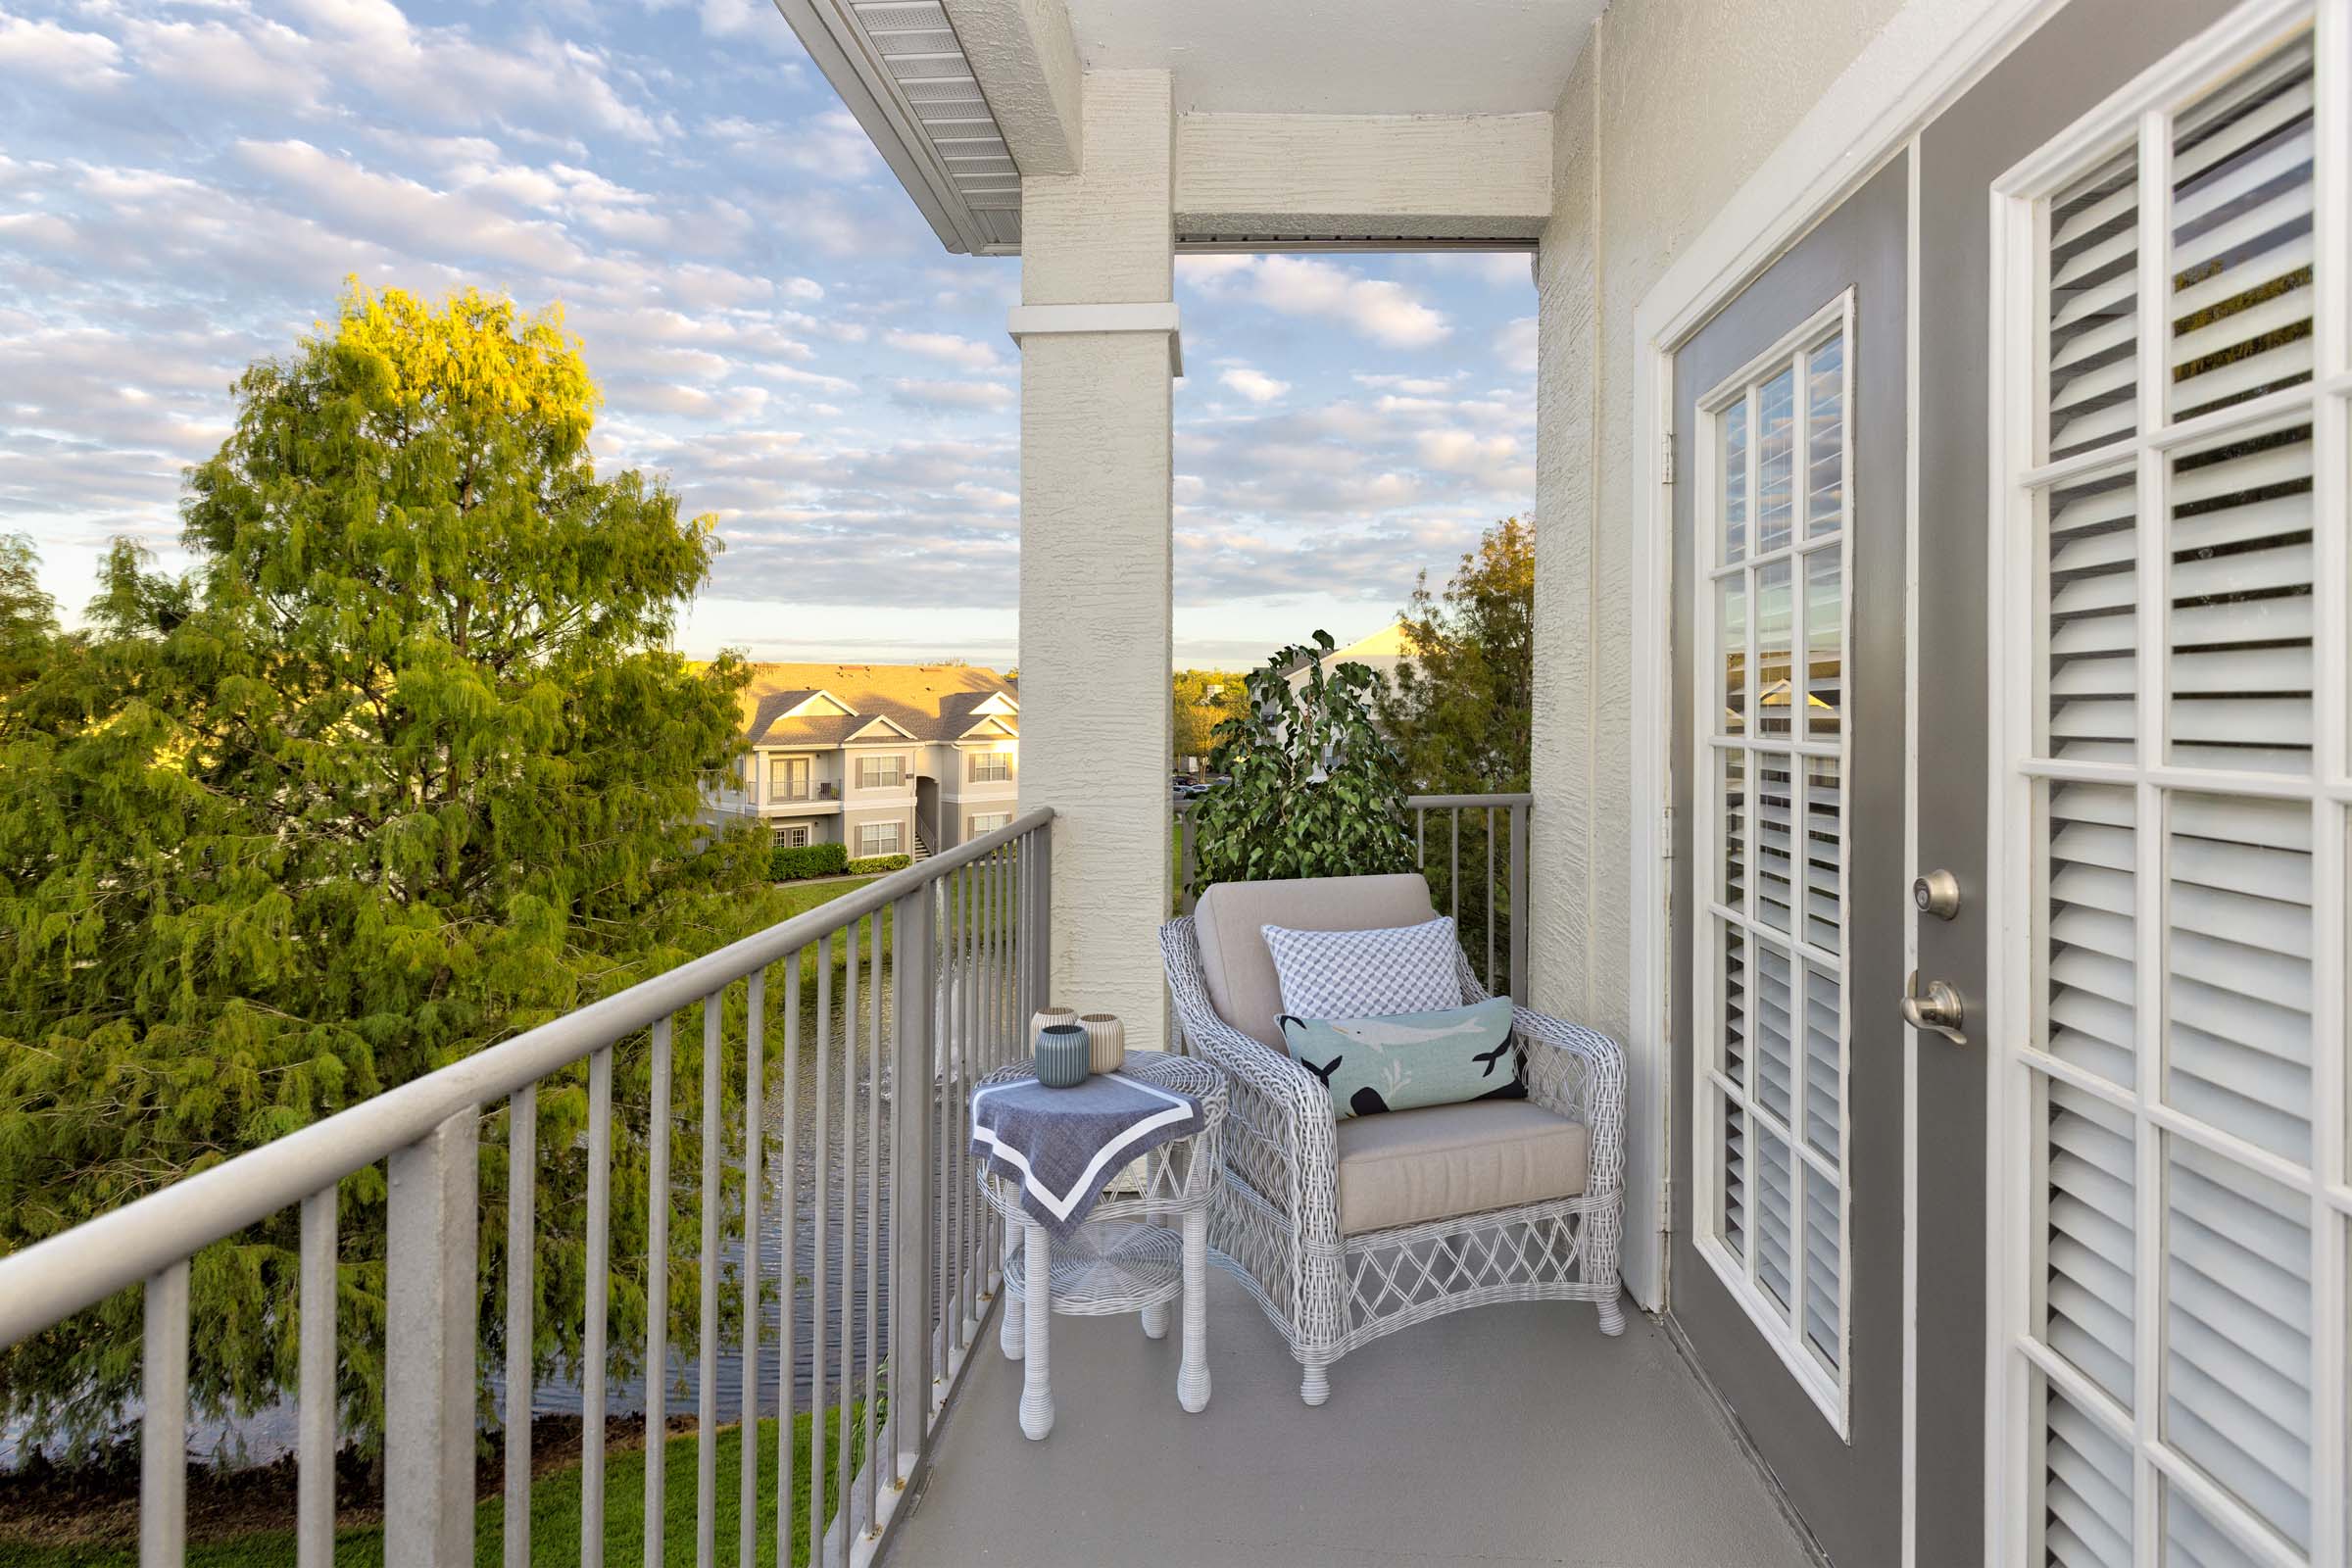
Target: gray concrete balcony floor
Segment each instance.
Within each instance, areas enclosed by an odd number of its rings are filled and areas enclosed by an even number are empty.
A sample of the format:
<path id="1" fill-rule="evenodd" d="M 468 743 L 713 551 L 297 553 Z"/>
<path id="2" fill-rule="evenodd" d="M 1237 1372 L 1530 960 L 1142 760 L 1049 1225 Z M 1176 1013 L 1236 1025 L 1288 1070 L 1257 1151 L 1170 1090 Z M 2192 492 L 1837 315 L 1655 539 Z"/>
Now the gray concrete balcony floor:
<path id="1" fill-rule="evenodd" d="M 1689 1366 L 1655 1322 L 1631 1309 L 1623 1338 L 1604 1338 L 1589 1303 L 1512 1303 L 1452 1314 L 1383 1339 L 1335 1365 L 1329 1403 L 1310 1410 L 1298 1398 L 1298 1369 L 1263 1313 L 1223 1271 L 1211 1268 L 1208 1318 L 1213 1396 L 1206 1411 L 1187 1416 L 1175 1398 L 1181 1317 L 1160 1342 L 1147 1340 L 1136 1316 L 1053 1319 L 1050 1361 L 1057 1421 L 1046 1441 L 1028 1443 L 1016 1427 L 1021 1369 L 998 1348 L 993 1319 L 936 1444 L 931 1470 L 892 1544 L 891 1568 L 998 1563 L 1049 1568 L 1142 1564 L 1236 1568 L 1374 1568 L 1409 1564 L 1569 1564 L 1636 1568 L 1808 1568 L 1816 1559 Z"/>

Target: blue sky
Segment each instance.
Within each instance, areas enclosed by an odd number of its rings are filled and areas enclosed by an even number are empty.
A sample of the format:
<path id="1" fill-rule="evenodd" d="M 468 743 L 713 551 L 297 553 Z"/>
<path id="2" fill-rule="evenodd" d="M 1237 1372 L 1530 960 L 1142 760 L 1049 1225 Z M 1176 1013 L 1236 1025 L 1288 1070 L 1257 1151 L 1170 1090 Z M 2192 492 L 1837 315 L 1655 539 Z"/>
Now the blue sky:
<path id="1" fill-rule="evenodd" d="M 327 317 L 346 273 L 437 295 L 463 283 L 504 290 L 530 307 L 561 299 L 607 396 L 594 444 L 601 464 L 666 471 L 691 512 L 716 513 L 726 549 L 679 639 L 692 654 L 737 645 L 758 658 L 1015 659 L 1017 363 L 1003 329 L 1019 264 L 947 255 L 766 0 L 589 0 L 452 6 L 373 0 L 0 0 L 0 528 L 33 536 L 61 606 L 81 606 L 106 539 L 129 533 L 175 561 L 178 474 L 226 433 L 234 373 Z M 1177 266 L 1187 370 L 1176 400 L 1177 662 L 1239 664 L 1323 624 L 1345 641 L 1386 623 L 1425 564 L 1441 579 L 1486 522 L 1533 506 L 1534 295 L 1524 255 L 1190 257 Z"/>

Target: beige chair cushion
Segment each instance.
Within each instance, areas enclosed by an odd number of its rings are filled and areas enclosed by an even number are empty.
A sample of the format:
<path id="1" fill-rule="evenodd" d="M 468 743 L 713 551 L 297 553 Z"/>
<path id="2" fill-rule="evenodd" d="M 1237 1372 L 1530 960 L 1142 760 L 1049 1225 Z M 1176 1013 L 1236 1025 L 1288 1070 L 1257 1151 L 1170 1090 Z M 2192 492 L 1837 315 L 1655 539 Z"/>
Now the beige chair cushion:
<path id="1" fill-rule="evenodd" d="M 1427 882 L 1417 872 L 1386 875 L 1284 880 L 1215 884 L 1200 897 L 1194 919 L 1210 1003 L 1223 1021 L 1276 1052 L 1288 1054 L 1276 1020 L 1282 1009 L 1279 981 L 1260 928 L 1269 924 L 1302 930 L 1371 930 L 1419 924 L 1434 918 Z"/>
<path id="2" fill-rule="evenodd" d="M 1480 1101 L 1351 1118 L 1337 1123 L 1339 1230 L 1347 1236 L 1582 1194 L 1587 1182 L 1588 1129 L 1527 1101 Z"/>

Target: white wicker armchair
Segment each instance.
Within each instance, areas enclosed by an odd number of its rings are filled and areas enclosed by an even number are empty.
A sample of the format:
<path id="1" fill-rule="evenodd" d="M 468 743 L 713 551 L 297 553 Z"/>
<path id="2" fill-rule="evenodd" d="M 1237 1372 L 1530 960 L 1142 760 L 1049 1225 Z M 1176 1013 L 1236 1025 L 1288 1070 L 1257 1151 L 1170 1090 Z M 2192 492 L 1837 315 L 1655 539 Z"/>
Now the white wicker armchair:
<path id="1" fill-rule="evenodd" d="M 1494 1302 L 1550 1299 L 1595 1301 L 1604 1334 L 1623 1333 L 1619 1280 L 1625 1071 L 1619 1045 L 1602 1035 L 1523 1007 L 1515 1009 L 1515 1036 L 1526 1054 L 1530 1101 L 1586 1129 L 1587 1172 L 1581 1194 L 1344 1236 L 1341 1229 L 1338 1142 L 1329 1095 L 1314 1074 L 1230 1024 L 1212 1004 L 1194 918 L 1184 916 L 1161 927 L 1165 965 L 1186 1046 L 1223 1070 L 1231 1087 L 1223 1149 L 1224 1180 L 1211 1204 L 1208 1240 L 1213 1252 L 1245 1285 L 1288 1340 L 1302 1368 L 1301 1398 L 1316 1406 L 1329 1396 L 1329 1367 L 1344 1354 L 1389 1333 L 1454 1311 Z M 1466 957 L 1459 958 L 1464 1003 L 1489 1000 Z"/>

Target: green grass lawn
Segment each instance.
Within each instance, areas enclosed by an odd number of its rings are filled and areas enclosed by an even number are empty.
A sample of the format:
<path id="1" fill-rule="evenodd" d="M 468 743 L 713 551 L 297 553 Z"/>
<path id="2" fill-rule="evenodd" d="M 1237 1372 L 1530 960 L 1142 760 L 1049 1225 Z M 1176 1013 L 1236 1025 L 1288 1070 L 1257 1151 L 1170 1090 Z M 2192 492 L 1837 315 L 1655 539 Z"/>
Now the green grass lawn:
<path id="1" fill-rule="evenodd" d="M 645 1450 L 634 1448 L 609 1456 L 606 1466 L 605 1560 L 609 1568 L 640 1568 L 643 1563 Z M 532 1489 L 532 1562 L 551 1565 L 578 1563 L 582 1522 L 579 1468 L 575 1465 L 539 1476 Z M 690 1565 L 695 1559 L 697 1439 L 692 1432 L 670 1437 L 665 1446 L 665 1563 Z M 294 1568 L 295 1539 L 289 1528 L 189 1545 L 185 1559 L 190 1568 Z M 31 1546 L 0 1539 L 0 1568 L 136 1568 L 135 1544 Z M 716 1539 L 721 1559 L 732 1563 L 739 1538 L 741 1429 L 730 1427 L 717 1434 Z M 760 1426 L 759 1561 L 765 1568 L 776 1568 L 775 1508 L 775 1420 L 761 1420 Z M 791 1564 L 808 1564 L 809 1415 L 795 1417 L 795 1497 Z M 385 1558 L 379 1526 L 364 1526 L 339 1531 L 336 1568 L 380 1568 Z M 476 1505 L 476 1563 L 495 1568 L 503 1559 L 504 1497 L 493 1496 Z M 862 1403 L 852 1405 L 852 1421 L 858 1430 L 853 1460 L 862 1458 Z M 835 1499 L 835 1451 L 828 1441 L 827 1511 Z"/>

